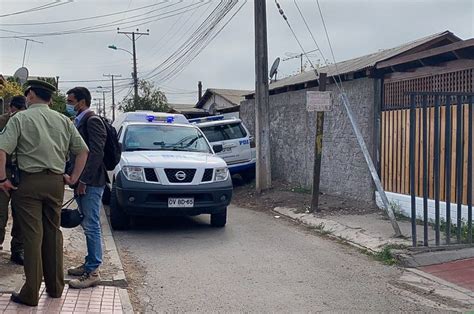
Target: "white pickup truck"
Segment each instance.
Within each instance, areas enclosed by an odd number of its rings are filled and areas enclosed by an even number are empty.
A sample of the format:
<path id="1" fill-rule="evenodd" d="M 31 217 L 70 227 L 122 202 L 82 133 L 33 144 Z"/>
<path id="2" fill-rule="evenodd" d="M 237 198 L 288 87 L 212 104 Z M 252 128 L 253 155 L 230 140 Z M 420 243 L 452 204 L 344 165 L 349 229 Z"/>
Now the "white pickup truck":
<path id="1" fill-rule="evenodd" d="M 121 161 L 110 175 L 112 184 L 110 202 L 110 214 L 112 229 L 128 229 L 131 216 L 170 216 L 210 214 L 211 226 L 222 227 L 226 225 L 227 209 L 232 197 L 232 181 L 225 161 L 214 153 L 222 151 L 222 145 L 211 146 L 199 128 L 188 123 L 185 117 L 181 115 L 149 112 L 133 112 L 124 114 L 114 122 L 122 148 Z"/>

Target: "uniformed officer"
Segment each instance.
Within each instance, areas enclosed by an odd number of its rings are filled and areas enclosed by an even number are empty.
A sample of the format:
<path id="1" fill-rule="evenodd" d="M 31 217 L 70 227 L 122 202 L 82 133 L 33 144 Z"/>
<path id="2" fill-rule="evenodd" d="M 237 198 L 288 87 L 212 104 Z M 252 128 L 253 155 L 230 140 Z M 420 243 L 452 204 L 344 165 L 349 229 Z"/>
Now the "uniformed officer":
<path id="1" fill-rule="evenodd" d="M 23 265 L 24 258 L 23 257 L 23 244 L 21 238 L 21 233 L 19 229 L 17 220 L 14 209 L 12 207 L 12 218 L 13 218 L 11 234 L 12 238 L 10 243 L 11 259 L 15 264 Z M 7 123 L 12 116 L 18 112 L 26 109 L 26 98 L 22 95 L 18 95 L 11 98 L 8 112 L 0 116 L 0 131 L 4 129 Z M 2 244 L 4 240 L 7 222 L 8 220 L 8 209 L 10 201 L 10 197 L 6 193 L 0 192 L 0 249 L 2 249 Z M 12 164 L 11 157 L 7 157 L 7 176 L 10 177 L 10 169 Z"/>
<path id="2" fill-rule="evenodd" d="M 56 89 L 53 85 L 42 81 L 29 80 L 25 93 L 28 109 L 18 113 L 10 119 L 6 127 L 0 135 L 0 188 L 6 192 L 15 190 L 12 194 L 12 205 L 16 211 L 24 242 L 24 268 L 26 281 L 19 293 L 13 293 L 10 299 L 14 302 L 34 306 L 38 305 L 39 291 L 43 275 L 47 293 L 50 297 L 57 298 L 61 297 L 64 286 L 63 257 L 63 240 L 60 228 L 60 214 L 64 193 L 64 183 L 72 185 L 76 183 L 84 167 L 88 154 L 88 149 L 77 130 L 67 117 L 49 108 L 52 94 Z M 6 176 L 5 168 L 6 154 L 10 154 L 15 150 L 18 157 L 18 164 L 20 171 L 20 183 L 16 189 Z M 63 175 L 65 167 L 66 157 L 69 151 L 76 156 L 75 166 L 70 176 Z"/>

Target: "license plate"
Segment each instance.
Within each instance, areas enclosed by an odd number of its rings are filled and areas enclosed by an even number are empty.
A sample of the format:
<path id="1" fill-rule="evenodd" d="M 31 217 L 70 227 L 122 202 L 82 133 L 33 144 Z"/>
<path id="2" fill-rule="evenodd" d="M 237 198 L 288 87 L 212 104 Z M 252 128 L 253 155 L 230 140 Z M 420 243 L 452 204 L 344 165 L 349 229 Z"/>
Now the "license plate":
<path id="1" fill-rule="evenodd" d="M 168 207 L 171 208 L 185 208 L 194 207 L 194 198 L 169 198 L 168 201 Z"/>

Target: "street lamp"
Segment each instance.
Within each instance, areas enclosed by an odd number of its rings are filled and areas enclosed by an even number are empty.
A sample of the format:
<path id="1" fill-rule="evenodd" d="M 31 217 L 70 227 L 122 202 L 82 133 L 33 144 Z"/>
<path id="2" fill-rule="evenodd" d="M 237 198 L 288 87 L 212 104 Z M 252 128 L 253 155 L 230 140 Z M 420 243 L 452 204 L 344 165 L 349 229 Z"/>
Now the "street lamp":
<path id="1" fill-rule="evenodd" d="M 108 48 L 115 50 L 121 50 L 126 52 L 133 56 L 133 53 L 125 49 L 117 47 L 114 45 L 109 45 Z"/>

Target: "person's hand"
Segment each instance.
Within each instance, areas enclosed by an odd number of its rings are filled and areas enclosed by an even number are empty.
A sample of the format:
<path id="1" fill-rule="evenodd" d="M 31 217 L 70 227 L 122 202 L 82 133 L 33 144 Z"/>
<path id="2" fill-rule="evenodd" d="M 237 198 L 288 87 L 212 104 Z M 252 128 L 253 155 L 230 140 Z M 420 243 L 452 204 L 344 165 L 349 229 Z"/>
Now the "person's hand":
<path id="1" fill-rule="evenodd" d="M 75 185 L 78 179 L 77 178 L 73 178 L 73 177 L 66 174 L 64 174 L 63 177 L 64 183 L 67 185 L 71 185 L 69 186 Z"/>
<path id="2" fill-rule="evenodd" d="M 10 180 L 7 179 L 5 182 L 1 183 L 0 184 L 0 190 L 2 190 L 9 198 L 10 194 L 10 190 L 16 190 L 17 188 L 12 184 Z"/>
<path id="3" fill-rule="evenodd" d="M 80 195 L 85 195 L 86 193 L 86 184 L 85 184 L 81 182 L 77 185 L 79 186 L 76 188 L 75 194 Z"/>

